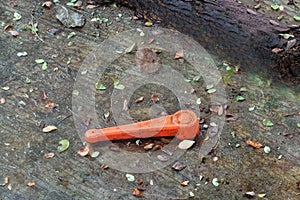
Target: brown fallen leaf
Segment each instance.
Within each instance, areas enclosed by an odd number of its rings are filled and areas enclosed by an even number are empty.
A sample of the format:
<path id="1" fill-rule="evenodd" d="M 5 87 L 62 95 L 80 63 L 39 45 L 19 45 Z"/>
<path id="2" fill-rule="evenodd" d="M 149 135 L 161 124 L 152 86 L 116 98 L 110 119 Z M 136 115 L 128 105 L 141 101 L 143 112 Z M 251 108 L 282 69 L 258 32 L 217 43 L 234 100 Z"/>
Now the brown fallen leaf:
<path id="1" fill-rule="evenodd" d="M 74 7 L 79 8 L 82 6 L 83 2 L 81 1 L 77 1 L 74 5 Z"/>
<path id="2" fill-rule="evenodd" d="M 150 144 L 146 144 L 144 147 L 144 149 L 148 151 L 149 150 L 150 150 L 154 147 L 154 143 L 148 143 Z"/>
<path id="3" fill-rule="evenodd" d="M 48 97 L 45 91 L 44 90 L 41 94 L 41 100 L 44 101 L 48 98 Z"/>
<path id="4" fill-rule="evenodd" d="M 139 103 L 143 101 L 144 100 L 144 96 L 142 96 L 138 98 L 135 100 L 135 103 Z"/>
<path id="5" fill-rule="evenodd" d="M 9 30 L 11 31 L 8 31 L 11 35 L 15 37 L 19 35 L 19 32 L 14 30 Z"/>
<path id="6" fill-rule="evenodd" d="M 143 183 L 143 179 L 142 178 L 138 178 L 136 181 L 137 184 L 140 185 Z"/>
<path id="7" fill-rule="evenodd" d="M 57 127 L 53 125 L 50 125 L 45 127 L 41 130 L 45 133 L 47 133 L 52 131 L 57 130 Z"/>
<path id="8" fill-rule="evenodd" d="M 87 5 L 86 8 L 88 9 L 92 9 L 98 7 L 97 5 Z"/>
<path id="9" fill-rule="evenodd" d="M 152 150 L 155 151 L 161 149 L 162 149 L 162 145 L 157 144 L 157 145 L 154 146 Z"/>
<path id="10" fill-rule="evenodd" d="M 248 140 L 247 139 L 246 144 L 247 144 L 252 147 L 256 149 L 258 149 L 262 147 L 263 146 L 260 142 Z"/>
<path id="11" fill-rule="evenodd" d="M 27 186 L 31 187 L 35 186 L 36 183 L 33 181 L 31 181 L 27 183 Z"/>
<path id="12" fill-rule="evenodd" d="M 136 50 L 135 61 L 137 66 L 140 72 L 147 73 L 153 73 L 159 70 L 162 64 L 157 54 L 158 53 L 153 50 L 148 48 L 138 48 L 137 52 Z"/>
<path id="13" fill-rule="evenodd" d="M 11 2 L 10 3 L 11 8 L 12 7 L 16 7 L 18 4 L 18 3 L 13 1 Z"/>
<path id="14" fill-rule="evenodd" d="M 155 40 L 152 38 L 148 38 L 147 43 L 150 44 Z"/>
<path id="15" fill-rule="evenodd" d="M 295 134 L 291 133 L 284 132 L 282 135 L 288 138 L 293 138 L 295 136 L 293 135 Z"/>
<path id="16" fill-rule="evenodd" d="M 255 15 L 257 15 L 257 12 L 254 11 L 250 9 L 246 9 L 247 11 L 247 13 Z"/>
<path id="17" fill-rule="evenodd" d="M 172 167 L 174 170 L 179 171 L 184 170 L 182 169 L 186 168 L 186 165 L 183 164 L 179 162 L 175 162 Z"/>
<path id="18" fill-rule="evenodd" d="M 183 50 L 182 49 L 178 50 L 175 54 L 174 59 L 179 59 L 183 58 L 184 54 L 183 56 Z"/>
<path id="19" fill-rule="evenodd" d="M 152 94 L 151 97 L 151 101 L 156 102 L 154 103 L 159 102 L 159 98 L 157 94 Z"/>
<path id="20" fill-rule="evenodd" d="M 57 105 L 57 104 L 53 102 L 50 102 L 46 104 L 45 107 L 46 108 L 52 109 L 58 106 Z"/>
<path id="21" fill-rule="evenodd" d="M 90 149 L 89 150 L 88 146 L 84 146 L 86 147 L 81 147 L 77 152 L 79 155 L 84 157 L 85 156 L 89 155 Z"/>
<path id="22" fill-rule="evenodd" d="M 52 158 L 56 155 L 53 153 L 45 153 L 44 156 L 44 158 Z"/>
<path id="23" fill-rule="evenodd" d="M 5 26 L 4 29 L 5 30 L 12 28 L 14 26 L 11 24 L 9 24 Z"/>
<path id="24" fill-rule="evenodd" d="M 295 39 L 291 39 L 293 40 L 289 40 L 287 43 L 286 50 L 285 48 L 286 51 L 290 49 L 296 44 L 297 40 Z"/>
<path id="25" fill-rule="evenodd" d="M 214 105 L 209 108 L 211 112 L 216 113 L 220 116 L 223 114 L 224 110 L 223 106 L 221 105 Z"/>
<path id="26" fill-rule="evenodd" d="M 104 164 L 103 163 L 100 167 L 100 168 L 105 170 L 110 168 L 109 167 L 109 166 Z"/>
<path id="27" fill-rule="evenodd" d="M 133 188 L 133 193 L 132 191 L 133 196 L 140 197 L 144 196 L 143 195 L 141 191 L 136 188 Z"/>
<path id="28" fill-rule="evenodd" d="M 239 118 L 235 116 L 232 117 L 226 117 L 226 122 L 235 121 Z"/>
<path id="29" fill-rule="evenodd" d="M 183 186 L 187 186 L 189 183 L 188 179 L 187 181 L 184 181 L 180 183 L 182 187 Z"/>
<path id="30" fill-rule="evenodd" d="M 281 25 L 277 22 L 273 20 L 269 20 L 270 24 L 277 26 Z"/>
<path id="31" fill-rule="evenodd" d="M 275 47 L 277 48 L 273 48 L 272 51 L 274 53 L 279 53 L 283 51 L 283 49 L 279 48 Z"/>
<path id="32" fill-rule="evenodd" d="M 42 6 L 47 8 L 51 8 L 52 4 L 52 2 L 51 1 L 47 1 L 43 3 Z"/>

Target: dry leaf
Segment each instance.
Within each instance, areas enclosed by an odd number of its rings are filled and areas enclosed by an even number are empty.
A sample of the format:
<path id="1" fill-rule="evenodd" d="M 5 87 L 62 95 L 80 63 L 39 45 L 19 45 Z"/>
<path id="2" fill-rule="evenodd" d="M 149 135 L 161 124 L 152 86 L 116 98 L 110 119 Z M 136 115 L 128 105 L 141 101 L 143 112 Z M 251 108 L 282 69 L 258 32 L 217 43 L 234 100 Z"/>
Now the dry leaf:
<path id="1" fill-rule="evenodd" d="M 44 127 L 42 131 L 45 133 L 51 132 L 52 131 L 57 130 L 57 127 L 52 125 L 50 125 L 45 127 Z"/>
<path id="2" fill-rule="evenodd" d="M 141 178 L 140 178 L 136 180 L 136 182 L 139 186 L 140 185 L 143 183 L 143 179 Z"/>
<path id="3" fill-rule="evenodd" d="M 145 151 L 146 150 L 150 150 L 154 147 L 154 143 L 150 143 L 144 146 Z"/>
<path id="4" fill-rule="evenodd" d="M 257 15 L 257 12 L 254 11 L 250 9 L 246 9 L 249 14 Z"/>
<path id="5" fill-rule="evenodd" d="M 97 5 L 87 5 L 86 8 L 88 9 L 92 9 L 98 7 Z"/>
<path id="6" fill-rule="evenodd" d="M 105 170 L 110 168 L 108 167 L 110 166 L 103 164 L 99 167 L 103 169 Z"/>
<path id="7" fill-rule="evenodd" d="M 52 158 L 56 155 L 53 153 L 45 153 L 44 156 L 44 158 Z"/>
<path id="8" fill-rule="evenodd" d="M 12 1 L 11 3 L 10 1 L 10 6 L 12 7 L 16 7 L 18 5 L 17 2 Z"/>
<path id="9" fill-rule="evenodd" d="M 186 150 L 190 148 L 195 142 L 196 141 L 190 140 L 185 140 L 181 141 L 178 145 L 178 148 L 184 150 Z"/>
<path id="10" fill-rule="evenodd" d="M 181 182 L 181 186 L 187 186 L 189 183 L 188 179 L 187 181 L 185 181 Z"/>
<path id="11" fill-rule="evenodd" d="M 133 189 L 133 194 L 132 192 L 133 196 L 139 197 L 142 197 L 143 195 L 141 191 L 136 188 Z"/>
<path id="12" fill-rule="evenodd" d="M 148 38 L 147 43 L 150 44 L 155 40 L 152 38 Z"/>
<path id="13" fill-rule="evenodd" d="M 221 105 L 213 105 L 209 108 L 211 112 L 216 113 L 220 116 L 223 114 L 224 110 L 223 106 Z"/>
<path id="14" fill-rule="evenodd" d="M 152 150 L 154 151 L 157 150 L 162 149 L 162 146 L 158 144 L 159 145 L 155 145 Z"/>
<path id="15" fill-rule="evenodd" d="M 182 50 L 178 50 L 175 55 L 174 58 L 175 59 L 179 59 L 183 58 L 183 50 L 181 49 Z"/>
<path id="16" fill-rule="evenodd" d="M 147 73 L 153 73 L 157 71 L 158 71 L 162 64 L 157 54 L 158 53 L 153 50 L 148 48 L 138 48 L 138 50 L 136 52 L 135 61 L 138 68 L 140 72 Z"/>
<path id="17" fill-rule="evenodd" d="M 277 26 L 281 25 L 277 22 L 273 20 L 269 20 L 270 24 Z"/>
<path id="18" fill-rule="evenodd" d="M 48 98 L 48 97 L 45 91 L 44 90 L 41 94 L 41 100 L 44 101 Z"/>
<path id="19" fill-rule="evenodd" d="M 12 185 L 10 183 L 7 188 L 9 188 L 7 189 L 11 191 L 12 189 Z"/>
<path id="20" fill-rule="evenodd" d="M 81 148 L 76 152 L 80 155 L 83 156 L 83 157 L 88 155 L 90 150 L 88 147 L 89 146 L 86 146 Z"/>
<path id="21" fill-rule="evenodd" d="M 186 165 L 183 164 L 179 162 L 177 162 L 173 164 L 172 168 L 176 170 L 176 171 L 180 171 L 184 169 L 185 167 L 186 169 Z"/>
<path id="22" fill-rule="evenodd" d="M 155 102 L 155 103 L 159 101 L 159 98 L 157 94 L 152 94 L 151 97 L 151 101 Z"/>
<path id="23" fill-rule="evenodd" d="M 11 35 L 15 37 L 19 35 L 19 32 L 14 30 L 9 30 L 11 31 L 8 31 Z"/>
<path id="24" fill-rule="evenodd" d="M 52 4 L 52 2 L 51 1 L 47 1 L 43 3 L 42 6 L 44 7 L 51 8 Z"/>
<path id="25" fill-rule="evenodd" d="M 4 29 L 5 30 L 6 30 L 13 27 L 13 25 L 11 24 L 9 24 L 5 26 Z"/>
<path id="26" fill-rule="evenodd" d="M 272 51 L 274 53 L 279 53 L 283 51 L 283 49 L 279 48 L 273 48 Z"/>
<path id="27" fill-rule="evenodd" d="M 53 102 L 50 102 L 46 104 L 45 107 L 45 108 L 49 108 L 52 109 L 58 106 L 57 105 L 57 104 Z"/>
<path id="28" fill-rule="evenodd" d="M 138 98 L 134 101 L 137 103 L 139 103 L 143 101 L 144 100 L 144 96 L 142 96 Z"/>
<path id="29" fill-rule="evenodd" d="M 82 6 L 83 2 L 82 4 L 82 1 L 77 1 L 74 5 L 74 7 L 78 8 Z"/>
<path id="30" fill-rule="evenodd" d="M 31 187 L 35 186 L 36 183 L 33 181 L 31 181 L 27 183 L 27 186 Z"/>
<path id="31" fill-rule="evenodd" d="M 258 149 L 262 147 L 263 145 L 260 143 L 256 141 L 247 140 L 246 143 L 247 144 L 252 147 Z"/>
<path id="32" fill-rule="evenodd" d="M 293 40 L 290 40 L 287 42 L 286 51 L 293 47 L 296 43 L 297 40 L 295 39 L 291 39 Z"/>

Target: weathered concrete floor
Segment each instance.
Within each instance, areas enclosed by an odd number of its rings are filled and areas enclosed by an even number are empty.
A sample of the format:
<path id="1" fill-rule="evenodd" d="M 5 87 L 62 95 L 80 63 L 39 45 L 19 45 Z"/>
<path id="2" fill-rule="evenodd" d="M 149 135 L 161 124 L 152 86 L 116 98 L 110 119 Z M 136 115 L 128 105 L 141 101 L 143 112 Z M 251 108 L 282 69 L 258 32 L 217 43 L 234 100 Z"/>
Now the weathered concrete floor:
<path id="1" fill-rule="evenodd" d="M 6 102 L 0 105 L 0 149 L 1 161 L 0 180 L 9 177 L 9 184 L 0 187 L 0 199 L 136 199 L 132 195 L 132 188 L 138 187 L 136 183 L 126 181 L 125 172 L 112 169 L 103 170 L 99 161 L 79 156 L 76 151 L 83 146 L 76 130 L 72 116 L 72 93 L 76 75 L 83 61 L 98 43 L 103 41 L 108 35 L 142 26 L 140 21 L 116 22 L 115 17 L 122 12 L 122 20 L 134 14 L 123 8 L 98 8 L 101 17 L 107 17 L 114 23 L 108 27 L 101 23 L 99 30 L 89 22 L 82 28 L 71 29 L 63 27 L 54 17 L 54 8 L 43 10 L 38 2 L 17 1 L 18 7 L 11 7 L 8 1 L 0 5 L 0 21 L 3 26 L 0 31 L 0 44 L 1 48 L 0 61 L 0 97 L 5 98 Z M 144 199 L 187 199 L 191 190 L 195 195 L 195 199 L 242 199 L 245 192 L 266 193 L 265 199 L 299 199 L 300 191 L 296 183 L 300 181 L 299 145 L 300 141 L 299 129 L 296 124 L 300 122 L 300 115 L 296 113 L 288 117 L 281 117 L 285 114 L 300 111 L 299 96 L 293 88 L 287 88 L 279 84 L 268 84 L 268 80 L 242 72 L 233 77 L 230 83 L 226 87 L 229 109 L 232 114 L 239 117 L 237 121 L 226 123 L 216 149 L 203 160 L 199 156 L 200 142 L 177 160 L 188 165 L 185 169 L 179 172 L 173 170 L 170 166 L 154 172 L 142 174 L 134 174 L 136 178 L 142 178 L 147 187 L 143 193 Z M 22 26 L 31 20 L 31 11 L 37 2 L 35 18 L 38 23 L 38 35 L 44 42 L 35 37 L 29 30 L 22 30 Z M 244 143 L 247 139 L 256 140 L 272 149 L 268 155 L 261 149 L 255 150 Z M 56 151 L 60 139 L 69 139 L 71 148 L 59 155 Z M 40 122 L 57 125 L 58 130 L 50 133 L 43 133 L 40 127 Z M 18 30 L 20 35 L 14 38 L 2 28 L 10 23 L 14 23 L 13 30 Z M 242 94 L 247 98 L 245 102 L 237 102 L 235 98 L 239 94 L 238 90 L 245 85 L 249 91 Z M 44 58 L 48 63 L 48 70 L 42 71 L 40 66 L 34 62 L 38 58 Z M 143 144 L 139 147 L 133 142 L 129 149 L 142 151 L 147 140 L 142 140 Z M 51 111 L 43 107 L 49 102 L 56 102 L 59 106 Z M 266 118 L 274 123 L 274 127 L 264 127 L 261 121 Z M 47 33 L 50 28 L 58 28 L 63 31 L 54 36 Z M 16 22 L 12 20 L 14 11 L 22 14 L 22 19 Z M 55 157 L 47 160 L 43 157 L 46 152 L 55 152 Z M 88 19 L 92 18 L 91 10 L 80 11 Z M 212 184 L 212 178 L 217 178 L 221 184 L 217 187 Z M 100 103 L 109 101 L 108 97 L 97 97 Z M 187 179 L 191 182 L 185 188 L 179 184 Z M 16 53 L 25 51 L 29 54 L 24 57 L 18 57 Z M 74 31 L 78 35 L 68 40 L 68 34 Z M 45 92 L 49 98 L 43 102 L 41 96 Z M 26 185 L 31 181 L 37 182 L 33 188 Z M 143 114 L 135 114 L 136 119 L 141 119 Z M 30 84 L 25 84 L 26 76 L 31 80 Z M 140 93 L 149 96 L 149 91 L 145 90 Z M 247 109 L 255 105 L 255 110 L 251 112 Z M 121 142 L 120 146 L 126 148 L 126 143 Z M 203 113 L 208 119 L 211 114 Z M 227 71 L 221 68 L 222 75 Z M 207 108 L 206 101 L 202 105 Z M 11 191 L 7 188 L 11 183 Z M 153 180 L 153 186 L 148 183 Z M 231 134 L 234 130 L 235 138 Z M 201 84 L 194 86 L 200 88 Z M 95 37 L 100 32 L 100 37 Z M 201 181 L 200 176 L 204 177 Z"/>

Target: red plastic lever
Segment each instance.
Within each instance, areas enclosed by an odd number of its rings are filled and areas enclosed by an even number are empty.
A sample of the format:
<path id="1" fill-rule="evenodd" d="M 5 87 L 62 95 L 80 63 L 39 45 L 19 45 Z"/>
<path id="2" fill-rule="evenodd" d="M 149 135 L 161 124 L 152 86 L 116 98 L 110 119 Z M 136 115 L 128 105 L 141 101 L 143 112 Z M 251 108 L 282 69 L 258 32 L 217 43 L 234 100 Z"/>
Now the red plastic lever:
<path id="1" fill-rule="evenodd" d="M 113 140 L 120 140 L 136 138 L 162 137 L 167 137 L 174 136 L 181 140 L 188 139 L 192 139 L 198 134 L 200 129 L 198 119 L 195 113 L 189 110 L 180 110 L 174 114 L 158 118 L 140 122 L 131 124 L 112 127 L 105 128 L 101 129 L 91 129 L 85 132 L 85 138 L 86 142 L 90 143 L 94 143 L 102 141 Z"/>

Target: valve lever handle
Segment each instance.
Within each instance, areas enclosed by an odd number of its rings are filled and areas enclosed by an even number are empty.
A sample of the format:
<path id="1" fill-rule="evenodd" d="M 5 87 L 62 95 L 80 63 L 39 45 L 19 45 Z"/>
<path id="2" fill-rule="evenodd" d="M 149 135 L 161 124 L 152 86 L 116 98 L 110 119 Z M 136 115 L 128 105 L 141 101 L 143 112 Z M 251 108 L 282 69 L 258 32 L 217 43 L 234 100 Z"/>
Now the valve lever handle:
<path id="1" fill-rule="evenodd" d="M 171 115 L 157 118 L 136 123 L 118 126 L 99 129 L 90 129 L 85 132 L 85 138 L 86 142 L 90 143 L 94 143 L 102 141 L 113 140 L 122 140 L 136 138 L 163 137 L 169 137 L 174 136 L 180 140 L 189 139 L 193 139 L 198 134 L 200 129 L 198 119 L 196 115 L 193 111 L 187 110 L 181 110 Z"/>

